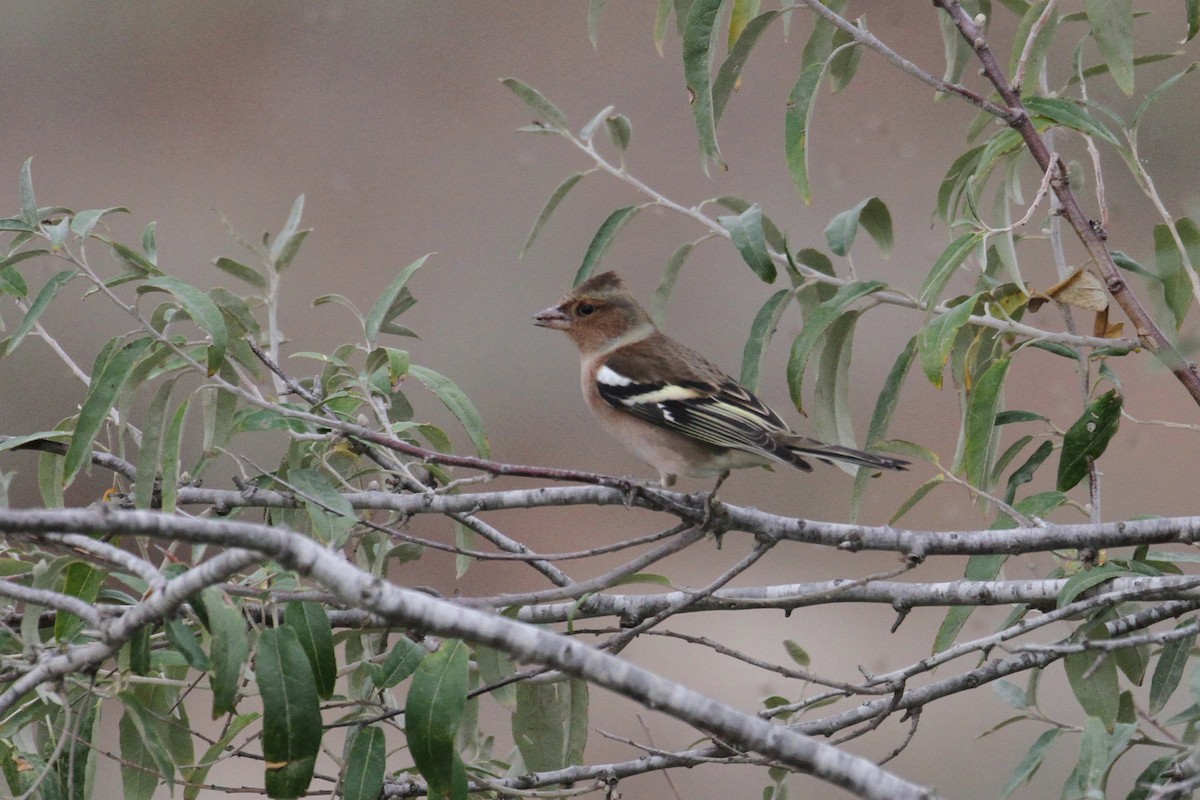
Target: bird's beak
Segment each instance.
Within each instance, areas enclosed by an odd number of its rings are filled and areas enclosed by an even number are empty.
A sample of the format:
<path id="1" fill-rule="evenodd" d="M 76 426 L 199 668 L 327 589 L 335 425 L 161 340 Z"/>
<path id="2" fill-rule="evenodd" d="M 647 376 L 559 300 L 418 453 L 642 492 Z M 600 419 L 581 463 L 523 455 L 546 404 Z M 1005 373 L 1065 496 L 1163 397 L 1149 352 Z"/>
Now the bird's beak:
<path id="1" fill-rule="evenodd" d="M 533 319 L 536 326 L 554 329 L 565 330 L 570 327 L 569 318 L 559 307 L 552 307 L 543 310 L 534 315 Z"/>

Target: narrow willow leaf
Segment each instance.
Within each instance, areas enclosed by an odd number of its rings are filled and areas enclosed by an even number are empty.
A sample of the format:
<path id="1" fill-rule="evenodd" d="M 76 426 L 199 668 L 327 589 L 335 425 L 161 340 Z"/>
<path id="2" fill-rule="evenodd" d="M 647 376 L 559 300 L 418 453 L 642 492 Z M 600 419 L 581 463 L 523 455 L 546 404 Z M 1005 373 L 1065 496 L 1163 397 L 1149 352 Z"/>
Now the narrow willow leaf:
<path id="1" fill-rule="evenodd" d="M 691 251 L 695 245 L 694 242 L 681 244 L 673 253 L 664 269 L 660 282 L 655 292 L 652 310 L 652 318 L 657 326 L 663 327 L 665 322 L 666 307 L 681 269 Z"/>
<path id="2" fill-rule="evenodd" d="M 265 630 L 260 634 L 255 666 L 255 675 L 263 706 L 262 754 L 265 760 L 265 787 L 270 798 L 297 798 L 305 794 L 312 777 L 322 735 L 322 724 L 317 690 L 309 662 L 293 628 L 284 626 Z"/>
<path id="3" fill-rule="evenodd" d="M 21 169 L 19 182 L 20 190 L 20 200 L 23 222 L 31 228 L 36 229 L 40 221 L 31 176 L 31 165 L 33 158 L 29 157 L 24 162 Z"/>
<path id="4" fill-rule="evenodd" d="M 785 237 L 771 218 L 763 214 L 761 218 L 761 225 L 768 245 L 778 253 L 786 253 L 788 249 Z M 743 214 L 751 207 L 751 203 L 740 197 L 732 195 L 724 195 L 714 198 L 711 202 L 728 209 L 736 214 Z"/>
<path id="5" fill-rule="evenodd" d="M 212 767 L 219 761 L 234 740 L 246 727 L 259 719 L 261 715 L 256 712 L 234 716 L 222 730 L 222 736 L 211 744 L 197 762 L 197 766 L 184 771 L 186 780 L 183 796 L 185 800 L 197 800 L 200 792 L 207 783 L 207 776 Z"/>
<path id="6" fill-rule="evenodd" d="M 318 693 L 322 699 L 328 700 L 332 695 L 337 675 L 337 668 L 331 627 L 324 606 L 320 603 L 308 601 L 295 601 L 287 604 L 284 615 L 284 624 L 295 631 L 299 642 L 307 657 L 314 676 Z"/>
<path id="7" fill-rule="evenodd" d="M 734 0 L 729 22 L 727 41 L 727 48 L 732 50 L 737 43 L 750 22 L 758 16 L 761 5 L 761 0 Z"/>
<path id="8" fill-rule="evenodd" d="M 1085 7 L 1092 34 L 1115 82 L 1126 96 L 1131 96 L 1134 90 L 1133 43 L 1134 36 L 1132 0 L 1085 0 Z"/>
<path id="9" fill-rule="evenodd" d="M 1030 97 L 1023 100 L 1025 107 L 1032 115 L 1041 116 L 1061 125 L 1067 126 L 1080 132 L 1103 140 L 1113 145 L 1119 145 L 1117 138 L 1106 128 L 1079 106 L 1068 100 L 1060 98 Z"/>
<path id="10" fill-rule="evenodd" d="M 501 79 L 501 83 L 509 89 L 540 117 L 543 122 L 553 131 L 565 133 L 568 129 L 568 122 L 566 116 L 555 106 L 536 90 L 521 81 L 514 78 Z"/>
<path id="11" fill-rule="evenodd" d="M 1133 116 L 1130 131 L 1132 135 L 1136 136 L 1144 116 L 1151 106 L 1159 97 L 1176 84 L 1180 80 L 1200 67 L 1200 62 L 1192 62 L 1188 67 L 1165 80 L 1147 95 Z M 1189 7 L 1195 7 L 1200 8 L 1200 0 L 1187 0 Z"/>
<path id="12" fill-rule="evenodd" d="M 448 378 L 428 368 L 411 364 L 408 371 L 434 393 L 438 398 L 458 419 L 466 431 L 479 456 L 485 458 L 490 457 L 490 448 L 481 416 L 473 404 L 456 384 Z"/>
<path id="13" fill-rule="evenodd" d="M 83 466 L 90 463 L 93 443 L 112 407 L 139 359 L 152 343 L 151 338 L 145 337 L 130 342 L 115 352 L 103 363 L 94 365 L 91 383 L 80 412 L 71 441 L 64 459 L 63 474 L 63 486 L 69 486 Z"/>
<path id="14" fill-rule="evenodd" d="M 523 258 L 538 237 L 558 205 L 583 177 L 584 173 L 571 173 L 551 194 L 550 199 L 546 200 L 546 205 L 542 206 L 541 212 L 535 220 L 524 245 L 521 246 L 521 254 L 519 258 Z"/>
<path id="15" fill-rule="evenodd" d="M 811 658 L 807 651 L 800 645 L 796 642 L 790 639 L 784 639 L 783 645 L 789 656 L 796 664 L 803 668 L 808 668 L 811 664 Z"/>
<path id="16" fill-rule="evenodd" d="M 811 205 L 812 199 L 808 161 L 808 143 L 810 118 L 818 86 L 825 69 L 824 61 L 805 67 L 789 94 L 785 112 L 785 148 L 786 162 L 796 191 L 806 205 Z"/>
<path id="17" fill-rule="evenodd" d="M 923 499 L 931 491 L 935 488 L 945 483 L 945 479 L 942 475 L 938 475 L 924 483 L 897 509 L 889 519 L 888 524 L 894 524 L 897 522 Z"/>
<path id="18" fill-rule="evenodd" d="M 454 523 L 455 539 L 455 547 L 463 551 L 475 549 L 475 531 L 455 519 Z M 455 553 L 455 573 L 456 579 L 461 579 L 467 572 L 474 561 L 474 557 L 463 552 Z"/>
<path id="19" fill-rule="evenodd" d="M 375 687 L 379 689 L 387 689 L 398 684 L 416 671 L 426 653 L 425 649 L 402 634 L 395 642 L 383 664 L 376 670 L 372 669 L 371 680 Z"/>
<path id="20" fill-rule="evenodd" d="M 1153 235 L 1157 273 L 1161 283 L 1162 296 L 1174 319 L 1176 329 L 1180 328 L 1183 321 L 1195 300 L 1192 278 L 1168 224 L 1159 224 L 1154 227 Z M 1175 230 L 1183 244 L 1193 270 L 1200 268 L 1200 229 L 1192 219 L 1184 217 L 1175 222 Z"/>
<path id="21" fill-rule="evenodd" d="M 287 483 L 293 487 L 311 522 L 314 537 L 323 544 L 333 547 L 340 547 L 345 543 L 349 533 L 358 520 L 357 514 L 349 502 L 324 474 L 315 469 L 305 468 L 288 471 Z"/>
<path id="22" fill-rule="evenodd" d="M 212 719 L 235 712 L 237 699 L 241 686 L 242 670 L 249 658 L 250 644 L 245 621 L 238 606 L 226 595 L 216 587 L 209 587 L 201 592 L 200 596 L 211 637 L 209 652 L 209 680 L 213 695 Z"/>
<path id="23" fill-rule="evenodd" d="M 990 462 L 993 451 L 993 443 L 996 432 L 994 421 L 1002 398 L 1004 381 L 1011 361 L 1006 357 L 997 360 L 978 378 L 969 395 L 965 417 L 963 436 L 963 471 L 968 481 L 974 486 L 987 489 L 985 478 L 990 472 Z"/>
<path id="24" fill-rule="evenodd" d="M 598 44 L 598 37 L 599 25 L 605 4 L 605 0 L 590 0 L 589 4 L 587 26 L 589 40 L 595 50 Z"/>
<path id="25" fill-rule="evenodd" d="M 1028 5 L 1025 9 L 1013 40 L 1013 46 L 1007 74 L 1015 76 L 1019 60 L 1025 55 L 1025 68 L 1026 82 L 1040 74 L 1042 64 L 1054 38 L 1060 18 L 1057 9 L 1053 9 L 1038 29 L 1033 42 L 1026 52 L 1029 36 L 1037 22 L 1042 19 L 1050 0 L 1042 0 Z"/>
<path id="26" fill-rule="evenodd" d="M 1056 484 L 1059 491 L 1067 491 L 1075 486 L 1087 476 L 1089 460 L 1098 459 L 1104 452 L 1119 426 L 1123 397 L 1114 389 L 1094 399 L 1082 415 L 1067 431 L 1064 437 Z"/>
<path id="27" fill-rule="evenodd" d="M 121 756 L 121 775 L 123 795 L 127 800 L 151 800 L 160 782 L 160 778 L 152 765 L 156 762 L 153 748 L 157 742 L 156 738 L 147 739 L 145 734 L 139 729 L 133 715 L 126 709 L 118 724 L 118 743 Z"/>
<path id="28" fill-rule="evenodd" d="M 720 216 L 717 221 L 729 231 L 731 240 L 747 264 L 764 283 L 773 283 L 777 275 L 775 265 L 768 251 L 761 207 L 754 203 L 738 216 Z"/>
<path id="29" fill-rule="evenodd" d="M 756 391 L 762 364 L 768 344 L 774 334 L 779 321 L 793 292 L 785 289 L 775 292 L 758 311 L 752 324 L 751 331 L 744 348 L 740 378 L 739 382 L 751 391 Z"/>
<path id="30" fill-rule="evenodd" d="M 207 368 L 209 376 L 214 375 L 223 362 L 228 343 L 228 333 L 220 309 L 206 293 L 171 276 L 158 276 L 147 280 L 138 289 L 138 293 L 154 290 L 159 290 L 169 293 L 179 301 L 195 323 L 208 334 L 210 343 L 207 349 Z"/>
<path id="31" fill-rule="evenodd" d="M 791 398 L 797 409 L 803 413 L 802 388 L 805 368 L 813 349 L 831 324 L 843 313 L 844 309 L 859 298 L 884 288 L 886 284 L 880 281 L 866 281 L 847 284 L 841 287 L 831 299 L 821 304 L 808 316 L 800 333 L 794 341 L 792 346 L 787 369 L 787 374 Z"/>
<path id="32" fill-rule="evenodd" d="M 667 26 L 671 12 L 673 8 L 673 0 L 660 0 L 656 14 L 653 30 L 653 37 L 656 50 L 661 58 L 664 54 L 664 45 Z"/>
<path id="33" fill-rule="evenodd" d="M 572 681 L 562 680 L 553 682 L 541 683 L 524 681 L 516 685 L 517 706 L 512 718 L 512 733 L 526 767 L 530 772 L 541 772 L 561 769 L 567 766 L 566 755 L 566 740 L 568 724 L 571 717 Z"/>
<path id="34" fill-rule="evenodd" d="M 900 390 L 913 362 L 916 351 L 916 337 L 912 337 L 896 359 L 886 378 L 877 398 L 864 444 L 867 448 L 871 448 L 886 437 L 888 428 L 898 403 Z M 869 470 L 859 470 L 856 475 L 851 497 L 851 519 L 856 521 L 861 507 L 861 499 L 870 475 Z"/>
<path id="35" fill-rule="evenodd" d="M 83 562 L 76 561 L 69 564 L 66 569 L 62 593 L 90 605 L 94 604 L 104 583 L 108 577 L 107 572 L 95 568 Z M 84 621 L 75 615 L 60 610 L 55 618 L 54 629 L 54 639 L 62 646 L 69 645 L 84 628 Z"/>
<path id="36" fill-rule="evenodd" d="M 0 351 L 0 358 L 5 357 L 13 352 L 23 339 L 35 326 L 41 315 L 63 286 L 79 273 L 75 269 L 61 271 L 52 276 L 42 287 L 10 338 L 4 341 Z"/>
<path id="37" fill-rule="evenodd" d="M 1171 640 L 1164 645 L 1151 679 L 1149 698 L 1149 711 L 1153 716 L 1162 711 L 1179 684 L 1190 659 L 1192 649 L 1196 642 L 1197 634 L 1193 632 L 1182 637 Z M 1176 630 L 1186 627 L 1194 627 L 1196 623 L 1194 618 L 1177 624 Z"/>
<path id="38" fill-rule="evenodd" d="M 1185 0 L 1185 4 L 1187 23 L 1187 30 L 1184 42 L 1191 41 L 1200 30 L 1200 0 Z"/>
<path id="39" fill-rule="evenodd" d="M 614 114 L 605 118 L 605 127 L 611 141 L 622 156 L 628 147 L 631 140 L 632 128 L 630 120 L 624 114 Z"/>
<path id="40" fill-rule="evenodd" d="M 271 245 L 269 252 L 269 258 L 273 263 L 278 262 L 283 254 L 290 246 L 292 239 L 296 236 L 302 215 L 304 206 L 305 197 L 302 193 L 295 199 L 284 227 Z"/>
<path id="41" fill-rule="evenodd" d="M 984 150 L 984 146 L 980 145 L 965 152 L 954 161 L 944 177 L 939 187 L 936 206 L 937 216 L 944 222 L 949 222 L 958 215 L 959 201 L 970 179 L 974 174 L 975 168 Z"/>
<path id="42" fill-rule="evenodd" d="M 465 706 L 468 677 L 468 649 L 461 641 L 447 640 L 439 650 L 426 656 L 415 673 L 407 698 L 405 713 L 405 732 L 411 754 L 417 768 L 428 783 L 431 796 L 446 798 L 466 798 L 466 775 L 455 745 L 456 736 Z"/>
<path id="43" fill-rule="evenodd" d="M 596 114 L 581 130 L 579 136 L 580 140 L 590 143 L 594 136 L 597 129 L 614 110 L 615 106 L 609 105 Z"/>
<path id="44" fill-rule="evenodd" d="M 1086 591 L 1117 577 L 1124 577 L 1137 574 L 1129 570 L 1111 563 L 1108 563 L 1091 569 L 1076 573 L 1067 580 L 1056 599 L 1056 607 L 1061 608 L 1074 602 Z"/>
<path id="45" fill-rule="evenodd" d="M 893 242 L 892 220 L 886 205 L 877 197 L 870 197 L 854 207 L 835 216 L 827 226 L 824 233 L 830 249 L 838 256 L 846 256 L 856 236 L 859 225 L 866 229 L 886 256 L 890 252 Z"/>
<path id="46" fill-rule="evenodd" d="M 738 86 L 739 78 L 752 49 L 769 26 L 783 12 L 771 10 L 754 17 L 734 37 L 735 25 L 731 18 L 729 54 L 719 68 L 712 85 L 714 125 L 720 122 L 726 103 Z M 750 5 L 742 0 L 738 0 L 734 14 L 736 18 L 738 6 Z M 759 0 L 753 0 L 753 4 L 757 7 Z"/>
<path id="47" fill-rule="evenodd" d="M 1069 654 L 1064 658 L 1064 667 L 1072 690 L 1081 707 L 1089 716 L 1099 718 L 1107 728 L 1116 723 L 1119 707 L 1119 688 L 1116 664 L 1110 653 L 1096 650 L 1087 650 L 1082 652 Z M 1101 620 L 1087 624 L 1071 638 L 1075 641 L 1084 640 L 1106 640 L 1110 638 Z"/>
<path id="48" fill-rule="evenodd" d="M 266 279 L 256 270 L 232 259 L 223 257 L 213 260 L 214 265 L 223 272 L 249 284 L 258 290 L 266 290 L 267 286 Z"/>
<path id="49" fill-rule="evenodd" d="M 1054 449 L 1053 443 L 1047 440 L 1042 442 L 1035 451 L 1022 466 L 1013 471 L 1008 480 L 1006 492 L 1006 502 L 1013 503 L 1018 486 L 1031 482 L 1035 471 L 1046 461 Z"/>
<path id="50" fill-rule="evenodd" d="M 24 299 L 28 294 L 28 285 L 23 275 L 14 266 L 28 259 L 50 254 L 48 250 L 41 249 L 19 251 L 0 261 L 0 293 L 10 294 Z"/>
<path id="51" fill-rule="evenodd" d="M 694 0 L 689 9 L 684 25 L 682 50 L 685 78 L 690 95 L 693 114 L 699 138 L 703 164 L 706 174 L 710 160 L 723 170 L 727 167 L 722 160 L 716 138 L 716 124 L 711 76 L 717 16 L 721 6 L 721 0 Z"/>
<path id="52" fill-rule="evenodd" d="M 207 671 L 209 667 L 209 661 L 199 642 L 195 633 L 180 619 L 171 619 L 164 622 L 164 628 L 168 641 L 174 650 L 181 655 L 190 667 L 202 672 Z"/>
<path id="53" fill-rule="evenodd" d="M 603 222 L 590 242 L 581 265 L 575 277 L 574 285 L 578 285 L 590 277 L 607 251 L 613 243 L 617 234 L 641 208 L 637 206 L 627 206 L 611 213 Z"/>
<path id="54" fill-rule="evenodd" d="M 405 297 L 404 290 L 408 281 L 417 270 L 423 266 L 432 253 L 419 258 L 408 265 L 395 277 L 375 302 L 364 320 L 364 336 L 370 350 L 374 349 L 379 336 L 385 325 L 389 323 L 404 310 L 411 305 Z"/>
<path id="55" fill-rule="evenodd" d="M 143 435 L 138 457 L 134 489 L 135 507 L 141 509 L 151 509 L 155 481 L 160 475 L 161 442 L 166 422 L 166 408 L 176 379 L 170 379 L 159 387 L 145 413 L 142 426 Z"/>
<path id="56" fill-rule="evenodd" d="M 944 368 L 959 332 L 966 323 L 983 292 L 963 300 L 946 312 L 933 315 L 918 332 L 916 340 L 922 368 L 926 376 L 935 387 L 942 388 Z"/>
<path id="57" fill-rule="evenodd" d="M 1044 732 L 1037 738 L 1024 757 L 1014 770 L 1001 792 L 1001 798 L 1007 798 L 1018 788 L 1032 778 L 1043 762 L 1050 746 L 1064 729 L 1053 727 Z"/>
<path id="58" fill-rule="evenodd" d="M 590 690 L 587 681 L 572 677 L 568 682 L 570 693 L 569 715 L 568 716 L 564 760 L 567 765 L 584 764 L 584 753 L 588 737 L 589 723 Z"/>
<path id="59" fill-rule="evenodd" d="M 961 235 L 953 240 L 941 254 L 926 277 L 919 292 L 919 301 L 927 307 L 931 307 L 938 301 L 947 282 L 983 240 L 982 232 L 975 231 Z"/>
<path id="60" fill-rule="evenodd" d="M 854 329 L 860 312 L 848 311 L 837 318 L 828 328 L 822 342 L 813 401 L 813 418 L 818 436 L 823 441 L 853 448 L 855 444 L 849 397 L 849 371 L 852 355 Z M 835 461 L 836 466 L 852 476 L 857 474 L 859 467 Z"/>
<path id="61" fill-rule="evenodd" d="M 70 226 L 72 231 L 82 239 L 88 238 L 98 222 L 105 216 L 116 213 L 131 213 L 127 207 L 111 207 L 103 209 L 92 209 L 79 212 L 71 218 Z"/>
<path id="62" fill-rule="evenodd" d="M 855 42 L 851 34 L 838 27 L 833 34 L 832 45 L 834 49 L 829 61 L 830 85 L 832 92 L 836 94 L 848 86 L 856 73 L 864 49 Z M 856 26 L 863 30 L 866 30 L 865 14 L 855 21 Z"/>
<path id="63" fill-rule="evenodd" d="M 342 773 L 342 797 L 346 800 L 375 800 L 381 796 L 385 777 L 386 757 L 386 735 L 382 728 L 375 724 L 358 730 L 354 735 Z"/>
<path id="64" fill-rule="evenodd" d="M 833 49 L 833 38 L 837 30 L 833 23 L 822 16 L 816 16 L 813 25 L 813 31 L 802 52 L 802 71 L 810 66 L 824 64 L 828 59 Z M 824 0 L 822 4 L 834 13 L 840 16 L 845 16 L 848 0 Z"/>

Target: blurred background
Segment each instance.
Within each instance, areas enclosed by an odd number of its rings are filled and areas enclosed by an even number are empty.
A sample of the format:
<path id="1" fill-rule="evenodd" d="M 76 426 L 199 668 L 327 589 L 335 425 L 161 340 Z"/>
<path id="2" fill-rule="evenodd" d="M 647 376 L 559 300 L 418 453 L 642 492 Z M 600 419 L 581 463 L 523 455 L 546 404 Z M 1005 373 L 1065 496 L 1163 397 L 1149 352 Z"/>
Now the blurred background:
<path id="1" fill-rule="evenodd" d="M 609 104 L 632 120 L 633 138 L 625 160 L 631 173 L 684 206 L 725 194 L 759 202 L 797 247 L 825 247 L 822 231 L 831 216 L 875 194 L 889 204 L 898 235 L 888 260 L 862 235 L 851 252 L 857 272 L 914 292 L 948 237 L 932 216 L 938 183 L 963 144 L 974 109 L 943 98 L 867 53 L 854 82 L 841 95 L 819 94 L 811 137 L 814 204 L 799 203 L 783 163 L 783 110 L 812 20 L 797 11 L 788 41 L 776 26 L 757 46 L 718 131 L 729 171 L 703 174 L 673 23 L 661 58 L 651 38 L 656 3 L 611 3 L 601 21 L 597 49 L 587 41 L 587 3 L 241 2 L 25 2 L 0 2 L 8 22 L 0 33 L 6 114 L 0 117 L 0 185 L 8 185 L 6 216 L 17 211 L 17 172 L 30 155 L 39 204 L 81 209 L 125 205 L 133 214 L 109 218 L 113 238 L 136 243 L 146 222 L 157 219 L 160 266 L 201 286 L 231 285 L 210 263 L 219 255 L 242 258 L 220 215 L 251 241 L 282 226 L 295 196 L 306 194 L 304 226 L 314 229 L 285 279 L 287 352 L 327 351 L 361 334 L 350 314 L 334 305 L 311 307 L 313 297 L 338 291 L 366 310 L 399 269 L 426 252 L 437 253 L 409 284 L 420 302 L 401 320 L 422 337 L 393 343 L 459 383 L 484 415 L 496 459 L 654 478 L 653 472 L 602 436 L 578 396 L 577 355 L 563 335 L 533 328 L 529 317 L 567 291 L 595 229 L 612 210 L 646 199 L 610 177 L 590 176 L 573 190 L 523 261 L 518 252 L 547 197 L 566 175 L 592 165 L 563 139 L 515 132 L 533 116 L 498 80 L 512 75 L 539 89 L 579 127 Z M 891 609 L 837 606 L 782 614 L 677 620 L 674 629 L 708 635 L 761 658 L 787 663 L 781 640 L 797 640 L 825 676 L 855 681 L 857 664 L 875 673 L 904 666 L 927 654 L 943 611 L 917 609 L 894 635 Z M 927 710 L 913 743 L 889 767 L 952 798 L 995 796 L 1042 726 L 1014 724 L 980 743 L 975 737 L 1014 712 L 986 690 Z M 710 240 L 689 257 L 667 312 L 667 330 L 736 375 L 753 314 L 775 289 L 756 280 L 727 242 Z M 1104 461 L 1103 518 L 1193 513 L 1197 435 L 1126 421 Z M 73 412 L 84 393 L 43 343 L 30 338 L 0 369 L 0 433 L 46 430 Z M 1142 128 L 1141 152 L 1173 214 L 1195 213 L 1195 83 L 1183 81 Z M 834 468 L 737 474 L 722 488 L 722 499 L 798 516 L 846 520 L 851 479 Z M 650 640 L 625 651 L 635 660 L 749 710 L 767 695 L 812 692 L 706 652 Z M 655 530 L 661 519 L 620 509 L 564 509 L 492 517 L 491 521 L 540 551 L 570 550 Z M 650 209 L 624 228 L 602 267 L 618 269 L 647 304 L 672 251 L 704 231 L 669 211 Z M 851 385 L 860 438 L 887 370 L 921 321 L 914 313 L 882 307 L 859 323 Z M 596 733 L 601 729 L 667 750 L 686 748 L 696 732 L 595 692 L 590 762 L 635 758 L 639 751 Z M 941 74 L 944 59 L 934 11 L 928 2 L 864 2 L 851 5 L 880 37 L 932 73 Z M 738 581 L 741 586 L 862 576 L 896 567 L 896 558 L 785 546 Z M 922 443 L 952 461 L 959 413 L 954 391 L 936 391 L 913 370 L 889 435 Z M 1035 353 L 1010 378 L 1008 406 L 1038 411 L 1065 429 L 1082 411 L 1079 384 L 1054 356 Z M 1175 380 L 1145 356 L 1113 365 L 1125 382 L 1127 410 L 1137 418 L 1195 422 L 1197 412 Z M 130 326 L 97 296 L 78 302 L 78 293 L 52 307 L 45 324 L 85 369 L 103 341 Z M 1151 209 L 1116 159 L 1105 159 L 1112 246 L 1152 264 Z M 478 565 L 456 582 L 452 561 L 432 555 L 394 579 L 472 595 L 539 585 L 524 571 Z M 766 778 L 757 769 L 697 768 L 671 776 L 680 797 L 758 797 Z M 720 551 L 708 542 L 660 567 L 677 586 L 702 586 L 748 551 L 751 542 L 730 535 Z M 911 527 L 971 530 L 991 520 L 965 493 L 943 487 L 903 520 Z M 801 318 L 790 312 L 780 326 L 759 383 L 761 396 L 804 430 L 789 404 L 783 365 Z M 881 523 L 934 471 L 920 467 L 872 482 L 862 520 Z M 1173 51 L 1183 34 L 1182 3 L 1162 1 L 1138 24 L 1139 52 Z M 1063 736 L 1060 761 L 1052 756 L 1024 797 L 1057 791 L 1075 757 L 1076 739 Z M 36 504 L 33 456 L 4 453 L 0 468 L 16 472 L 11 503 Z M 902 742 L 908 724 L 893 720 L 849 748 L 878 759 Z M 1059 669 L 1042 683 L 1048 712 L 1076 713 Z M 622 783 L 627 799 L 670 796 L 662 775 Z M 1138 71 L 1139 91 L 1147 90 L 1187 63 L 1179 58 Z M 912 580 L 953 579 L 963 564 L 947 560 L 915 570 Z M 1026 278 L 1040 289 L 1056 282 L 1053 263 L 1026 259 Z M 1134 106 L 1101 77 L 1088 89 L 1126 115 Z M 810 799 L 845 795 L 798 775 L 791 787 Z M 1041 577 L 1049 562 L 1015 558 L 1009 577 Z M 963 637 L 993 630 L 1003 612 L 976 614 Z M 454 427 L 451 418 L 413 386 L 419 411 Z M 74 488 L 81 503 L 103 490 L 103 475 Z M 37 286 L 59 265 L 28 261 Z M 1052 308 L 1031 321 L 1055 329 L 1062 323 Z M 450 536 L 449 526 L 430 520 L 422 535 Z M 208 485 L 226 486 L 233 469 L 208 474 Z M 103 762 L 101 776 L 119 786 L 115 762 Z M 91 248 L 93 264 L 116 272 L 98 247 Z M 20 316 L 8 303 L 0 314 L 10 328 Z M 994 35 L 1005 55 L 1011 43 L 1002 25 Z M 290 361 L 297 375 L 313 373 L 312 362 Z M 612 561 L 572 567 L 598 573 Z"/>

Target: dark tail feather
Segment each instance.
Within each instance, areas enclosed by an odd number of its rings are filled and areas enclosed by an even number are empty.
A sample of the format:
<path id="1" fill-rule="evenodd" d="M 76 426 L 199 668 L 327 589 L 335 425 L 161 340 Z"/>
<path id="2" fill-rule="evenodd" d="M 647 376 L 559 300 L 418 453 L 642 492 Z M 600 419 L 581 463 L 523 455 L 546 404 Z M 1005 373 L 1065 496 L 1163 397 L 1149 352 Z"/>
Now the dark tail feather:
<path id="1" fill-rule="evenodd" d="M 807 437 L 795 436 L 781 440 L 791 458 L 787 459 L 796 466 L 807 471 L 808 465 L 804 459 L 805 455 L 828 463 L 838 461 L 874 469 L 906 470 L 909 462 L 903 460 L 862 451 L 851 448 L 834 445 L 827 445 Z"/>

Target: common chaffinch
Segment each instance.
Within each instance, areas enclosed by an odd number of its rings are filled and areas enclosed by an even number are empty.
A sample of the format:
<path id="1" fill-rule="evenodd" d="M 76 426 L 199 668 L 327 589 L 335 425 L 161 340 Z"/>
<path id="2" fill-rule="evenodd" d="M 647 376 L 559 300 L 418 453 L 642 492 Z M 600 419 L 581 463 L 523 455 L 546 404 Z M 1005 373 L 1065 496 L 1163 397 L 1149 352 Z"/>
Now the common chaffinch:
<path id="1" fill-rule="evenodd" d="M 750 392 L 702 356 L 662 333 L 614 272 L 604 272 L 578 285 L 557 304 L 534 315 L 535 325 L 564 331 L 577 344 L 581 357 L 583 395 L 592 412 L 618 441 L 658 471 L 663 486 L 672 486 L 678 474 L 695 477 L 718 476 L 718 486 L 731 469 L 783 463 L 811 472 L 806 456 L 827 462 L 840 461 L 876 469 L 905 470 L 905 461 L 820 442 L 792 432 L 780 417 Z"/>

